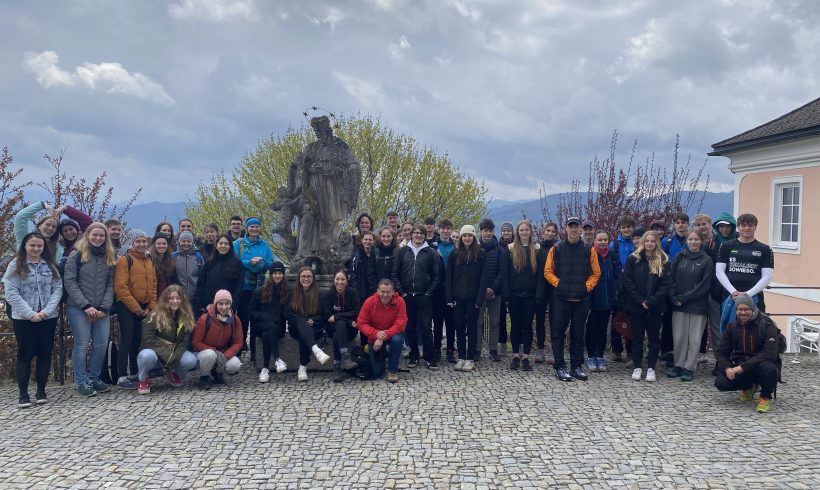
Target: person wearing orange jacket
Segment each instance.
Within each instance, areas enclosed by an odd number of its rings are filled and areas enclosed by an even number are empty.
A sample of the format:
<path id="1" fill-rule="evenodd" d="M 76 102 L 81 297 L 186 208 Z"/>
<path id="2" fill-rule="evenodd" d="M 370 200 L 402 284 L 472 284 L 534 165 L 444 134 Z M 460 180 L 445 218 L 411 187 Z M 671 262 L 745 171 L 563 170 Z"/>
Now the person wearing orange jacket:
<path id="1" fill-rule="evenodd" d="M 213 302 L 199 318 L 193 332 L 192 339 L 192 346 L 199 364 L 200 376 L 198 386 L 206 391 L 211 385 L 211 376 L 214 384 L 224 384 L 224 373 L 232 374 L 239 371 L 242 365 L 239 355 L 243 345 L 244 335 L 241 322 L 238 316 L 232 313 L 232 294 L 224 289 L 216 292 Z"/>
<path id="2" fill-rule="evenodd" d="M 141 231 L 136 231 L 131 245 L 126 254 L 117 259 L 114 277 L 114 291 L 118 301 L 116 308 L 120 331 L 120 339 L 118 349 L 117 368 L 119 375 L 117 386 L 127 389 L 136 389 L 138 382 L 137 376 L 138 370 L 137 357 L 142 338 L 142 321 L 157 304 L 156 274 L 152 260 L 146 253 L 149 243 L 147 235 Z"/>
<path id="3" fill-rule="evenodd" d="M 569 382 L 575 379 L 585 381 L 589 378 L 582 368 L 584 357 L 584 333 L 586 320 L 590 309 L 589 295 L 599 281 L 601 273 L 597 255 L 588 244 L 581 241 L 581 220 L 577 217 L 569 217 L 565 223 L 566 239 L 556 244 L 549 251 L 544 269 L 544 277 L 555 288 L 550 306 L 552 314 L 551 323 L 551 332 L 556 378 L 561 381 Z M 570 324 L 570 372 L 566 368 L 564 350 L 566 325 Z"/>
<path id="4" fill-rule="evenodd" d="M 387 358 L 388 383 L 398 383 L 398 371 L 404 339 L 403 333 L 407 324 L 406 306 L 404 300 L 395 291 L 393 283 L 390 279 L 382 279 L 377 286 L 377 291 L 365 301 L 360 310 L 357 320 L 357 327 L 361 334 L 367 338 L 372 375 L 374 379 L 381 377 L 385 369 L 385 358 Z"/>

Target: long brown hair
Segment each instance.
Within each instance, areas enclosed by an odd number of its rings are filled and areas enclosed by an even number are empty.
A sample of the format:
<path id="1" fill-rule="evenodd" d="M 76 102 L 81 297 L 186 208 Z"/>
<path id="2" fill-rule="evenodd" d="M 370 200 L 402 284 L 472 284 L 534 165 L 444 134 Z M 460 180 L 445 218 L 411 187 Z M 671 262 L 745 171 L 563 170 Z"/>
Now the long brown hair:
<path id="1" fill-rule="evenodd" d="M 261 294 L 261 303 L 268 304 L 272 302 L 274 291 L 277 291 L 279 296 L 279 301 L 282 305 L 287 304 L 289 297 L 287 283 L 287 279 L 283 276 L 282 280 L 277 285 L 272 278 L 272 273 L 269 273 L 264 284 L 263 283 Z"/>
<path id="2" fill-rule="evenodd" d="M 43 251 L 41 255 L 41 260 L 45 261 L 54 276 L 58 276 L 59 273 L 54 260 L 53 256 L 49 254 L 48 241 L 41 233 L 35 231 L 27 234 L 22 240 L 17 252 L 15 259 L 15 268 L 14 272 L 23 278 L 29 277 L 28 276 L 29 271 L 26 262 L 27 255 L 25 247 L 28 242 L 32 239 L 39 239 L 43 241 L 44 245 Z"/>
<path id="3" fill-rule="evenodd" d="M 60 232 L 59 231 L 59 220 L 50 214 L 49 214 L 44 216 L 36 222 L 35 229 L 34 231 L 38 232 L 42 237 L 44 241 L 44 255 L 50 255 L 52 259 L 56 262 L 57 258 L 56 255 Z M 47 238 L 40 232 L 40 226 L 48 220 L 53 220 L 55 223 L 55 230 L 51 237 Z"/>
<path id="4" fill-rule="evenodd" d="M 90 261 L 92 257 L 91 246 L 89 239 L 91 231 L 95 229 L 102 229 L 105 234 L 105 240 L 103 246 L 105 253 L 105 261 L 107 266 L 111 267 L 116 265 L 117 258 L 107 229 L 103 223 L 99 222 L 94 222 L 86 229 L 82 236 L 79 237 L 74 247 L 75 250 L 80 254 L 82 263 L 86 263 Z"/>
<path id="5" fill-rule="evenodd" d="M 158 299 L 156 308 L 149 313 L 147 320 L 154 325 L 155 325 L 158 331 L 166 333 L 170 331 L 177 326 L 174 323 L 174 315 L 170 307 L 169 303 L 170 293 L 177 292 L 181 300 L 181 304 L 179 310 L 180 316 L 179 318 L 186 332 L 191 332 L 195 324 L 195 320 L 190 302 L 181 286 L 172 284 L 165 289 Z"/>
<path id="6" fill-rule="evenodd" d="M 159 233 L 153 237 L 148 251 L 157 272 L 165 277 L 169 277 L 172 275 L 175 266 L 173 256 L 172 257 L 173 251 L 171 247 L 171 240 L 165 233 Z M 165 253 L 164 253 L 161 258 L 156 250 L 155 244 L 158 239 L 165 239 L 168 247 Z"/>
<path id="7" fill-rule="evenodd" d="M 515 228 L 514 239 L 511 248 L 511 256 L 513 266 L 517 272 L 522 272 L 525 268 L 528 261 L 531 269 L 534 273 L 537 269 L 537 263 L 538 245 L 532 225 L 526 219 L 518 222 Z M 531 234 L 525 250 L 519 234 L 519 229 L 523 224 L 530 228 Z"/>
<path id="8" fill-rule="evenodd" d="M 478 243 L 478 238 L 473 234 L 473 243 L 467 248 L 462 241 L 460 246 L 456 247 L 452 253 L 456 265 L 460 265 L 467 264 L 478 261 L 480 256 L 483 252 Z"/>
<path id="9" fill-rule="evenodd" d="M 319 292 L 318 287 L 313 269 L 309 267 L 303 267 L 298 270 L 297 281 L 292 292 L 289 305 L 291 310 L 303 316 L 315 315 L 319 310 Z M 313 277 L 313 282 L 306 292 L 300 283 L 299 278 L 304 271 L 309 271 Z"/>

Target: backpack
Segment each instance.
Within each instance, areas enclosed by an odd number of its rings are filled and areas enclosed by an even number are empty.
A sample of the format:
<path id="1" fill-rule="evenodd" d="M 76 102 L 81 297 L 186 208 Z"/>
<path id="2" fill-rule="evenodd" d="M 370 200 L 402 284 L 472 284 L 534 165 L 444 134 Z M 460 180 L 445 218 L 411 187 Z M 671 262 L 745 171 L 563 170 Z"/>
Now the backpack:
<path id="1" fill-rule="evenodd" d="M 787 339 L 776 324 L 774 324 L 777 330 L 778 334 L 778 353 L 781 354 L 785 353 L 787 348 Z M 765 341 L 765 329 L 761 322 L 758 326 L 758 337 L 760 340 L 760 344 L 763 345 Z"/>
<path id="2" fill-rule="evenodd" d="M 364 351 L 362 347 L 357 346 L 349 352 L 350 358 L 359 366 L 352 372 L 355 377 L 364 380 L 368 380 L 372 378 L 372 366 L 371 366 L 369 353 Z"/>

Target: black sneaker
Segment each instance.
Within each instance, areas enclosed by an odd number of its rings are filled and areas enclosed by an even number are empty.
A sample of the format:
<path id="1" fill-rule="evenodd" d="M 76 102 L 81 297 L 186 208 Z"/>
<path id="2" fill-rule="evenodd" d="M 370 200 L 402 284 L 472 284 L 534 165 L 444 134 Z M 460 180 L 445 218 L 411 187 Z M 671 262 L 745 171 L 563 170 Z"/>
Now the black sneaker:
<path id="1" fill-rule="evenodd" d="M 575 366 L 570 372 L 571 376 L 579 380 L 583 381 L 587 381 L 588 379 L 588 375 L 582 370 L 580 366 Z"/>
<path id="2" fill-rule="evenodd" d="M 207 376 L 200 376 L 197 386 L 200 390 L 209 390 L 211 387 L 211 383 L 210 376 L 205 375 Z"/>
<path id="3" fill-rule="evenodd" d="M 493 362 L 499 362 L 500 360 L 500 358 L 497 352 L 497 351 L 492 350 L 490 351 L 489 352 L 489 356 Z"/>
<path id="4" fill-rule="evenodd" d="M 92 397 L 97 395 L 97 391 L 95 390 L 90 382 L 87 382 L 77 385 L 77 390 L 80 395 L 88 397 Z"/>
<path id="5" fill-rule="evenodd" d="M 24 394 L 26 395 L 21 395 L 19 398 L 18 408 L 28 408 L 32 406 L 32 403 L 28 394 Z"/>
<path id="6" fill-rule="evenodd" d="M 211 382 L 215 385 L 221 385 L 225 384 L 225 380 L 223 374 L 216 371 L 217 370 L 213 370 L 211 371 L 211 375 L 213 378 L 213 382 Z"/>
<path id="7" fill-rule="evenodd" d="M 573 377 L 567 372 L 565 368 L 561 367 L 555 369 L 555 374 L 556 378 L 560 381 L 567 382 L 571 382 L 573 381 Z"/>
<path id="8" fill-rule="evenodd" d="M 438 364 L 435 360 L 433 361 L 425 361 L 425 365 L 428 369 L 433 370 L 438 370 L 439 368 Z"/>
<path id="9" fill-rule="evenodd" d="M 522 371 L 532 371 L 532 367 L 529 358 L 523 358 L 521 362 L 521 367 Z"/>
<path id="10" fill-rule="evenodd" d="M 408 361 L 408 367 L 413 368 L 417 367 L 419 363 L 419 358 L 411 356 Z"/>
<path id="11" fill-rule="evenodd" d="M 448 350 L 446 356 L 447 362 L 450 363 L 455 363 L 457 362 L 455 352 L 456 351 Z"/>
<path id="12" fill-rule="evenodd" d="M 102 381 L 98 379 L 96 380 L 91 381 L 91 385 L 94 390 L 98 393 L 102 393 L 106 392 L 110 390 L 110 385 L 109 385 Z"/>
<path id="13" fill-rule="evenodd" d="M 35 403 L 38 404 L 43 404 L 47 403 L 47 395 L 45 391 L 46 390 L 38 390 L 35 396 Z"/>
<path id="14" fill-rule="evenodd" d="M 514 356 L 511 361 L 510 365 L 510 369 L 513 370 L 518 370 L 521 364 L 521 360 L 518 356 Z"/>
<path id="15" fill-rule="evenodd" d="M 343 382 L 347 375 L 347 373 L 346 372 L 342 370 L 340 365 L 336 365 L 335 367 L 334 365 L 334 373 L 332 377 L 333 382 L 335 383 L 339 383 Z"/>

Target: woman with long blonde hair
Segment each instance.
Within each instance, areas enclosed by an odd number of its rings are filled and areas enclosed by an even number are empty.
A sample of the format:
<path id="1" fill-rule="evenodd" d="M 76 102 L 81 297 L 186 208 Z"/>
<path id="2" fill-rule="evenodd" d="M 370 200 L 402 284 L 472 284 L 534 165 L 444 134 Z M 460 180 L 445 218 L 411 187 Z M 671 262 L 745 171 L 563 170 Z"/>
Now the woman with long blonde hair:
<path id="1" fill-rule="evenodd" d="M 509 251 L 506 262 L 507 274 L 508 279 L 505 285 L 505 296 L 509 302 L 509 309 L 511 323 L 510 334 L 513 356 L 510 367 L 513 371 L 520 368 L 525 371 L 531 371 L 532 367 L 529 360 L 533 335 L 532 324 L 535 313 L 535 295 L 539 276 L 537 264 L 540 246 L 533 231 L 532 224 L 522 219 L 516 226 L 513 241 L 508 247 Z"/>
<path id="2" fill-rule="evenodd" d="M 100 378 L 106 352 L 110 330 L 110 314 L 114 299 L 114 273 L 117 257 L 108 230 L 103 223 L 93 222 L 75 244 L 71 255 L 66 259 L 64 285 L 67 295 L 67 315 L 73 336 L 72 363 L 75 384 L 79 393 L 84 396 L 93 396 L 111 389 Z M 87 366 L 86 359 L 91 341 L 90 361 Z"/>
<path id="3" fill-rule="evenodd" d="M 671 270 L 668 256 L 662 249 L 656 234 L 648 230 L 640 239 L 635 251 L 629 256 L 622 275 L 622 286 L 624 293 L 624 307 L 630 317 L 632 328 L 632 357 L 634 364 L 632 379 L 639 382 L 642 372 L 644 335 L 648 336 L 648 351 L 646 381 L 656 381 L 655 369 L 659 353 L 660 335 L 663 314 L 667 307 L 666 297 L 671 287 Z"/>
<path id="4" fill-rule="evenodd" d="M 149 373 L 159 367 L 164 369 L 171 385 L 175 387 L 181 386 L 185 375 L 196 366 L 197 360 L 195 355 L 187 350 L 195 324 L 195 320 L 190 303 L 182 287 L 176 284 L 166 287 L 154 308 L 142 323 L 142 346 L 137 358 L 139 380 L 137 389 L 140 394 L 150 394 Z"/>

